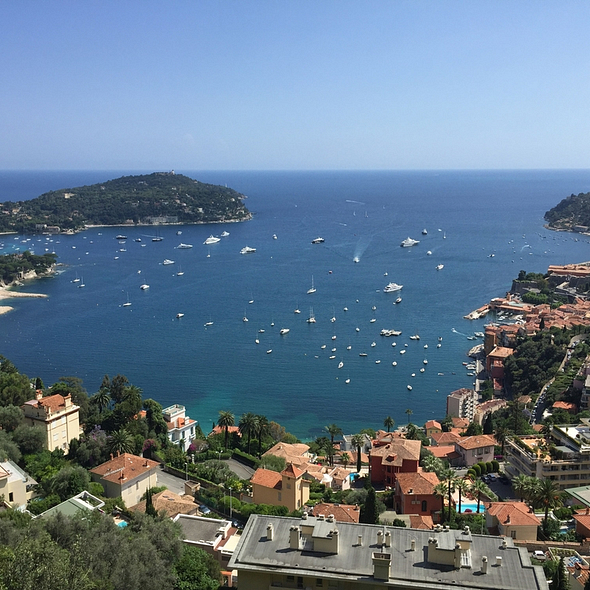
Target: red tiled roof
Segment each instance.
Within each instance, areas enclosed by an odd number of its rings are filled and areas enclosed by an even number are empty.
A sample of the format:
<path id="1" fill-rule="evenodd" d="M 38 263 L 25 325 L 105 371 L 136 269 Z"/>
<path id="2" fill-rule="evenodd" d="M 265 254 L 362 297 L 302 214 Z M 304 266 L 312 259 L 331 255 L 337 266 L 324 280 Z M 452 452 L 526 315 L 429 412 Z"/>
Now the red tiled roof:
<path id="1" fill-rule="evenodd" d="M 372 455 L 382 457 L 382 463 L 397 466 L 402 466 L 404 459 L 412 461 L 418 461 L 420 457 L 421 441 L 402 439 L 393 441 L 385 446 L 376 448 L 372 450 Z"/>
<path id="2" fill-rule="evenodd" d="M 312 512 L 313 516 L 322 515 L 326 517 L 332 514 L 337 522 L 350 522 L 359 523 L 360 511 L 358 505 L 330 504 L 332 503 L 319 503 L 313 507 Z"/>
<path id="3" fill-rule="evenodd" d="M 254 484 L 269 488 L 280 489 L 282 488 L 282 478 L 281 474 L 275 471 L 269 470 L 262 468 L 258 468 L 254 474 L 251 479 L 251 483 Z"/>
<path id="4" fill-rule="evenodd" d="M 434 493 L 434 487 L 440 483 L 440 482 L 436 474 L 432 472 L 426 472 L 411 473 L 398 473 L 396 476 L 400 490 L 403 495 L 413 494 L 414 495 L 430 495 Z"/>
<path id="5" fill-rule="evenodd" d="M 285 475 L 285 476 L 297 479 L 298 478 L 302 476 L 304 472 L 302 471 L 292 464 L 289 464 L 281 473 L 281 475 Z"/>
<path id="6" fill-rule="evenodd" d="M 530 512 L 528 506 L 523 502 L 493 502 L 488 505 L 487 510 L 488 514 L 497 518 L 498 522 L 504 525 L 517 526 L 538 526 L 542 522 L 536 517 L 534 513 Z"/>
<path id="7" fill-rule="evenodd" d="M 452 432 L 444 432 L 440 433 L 433 433 L 430 438 L 435 442 L 437 446 L 442 446 L 450 444 L 453 444 L 462 438 L 456 433 Z"/>
<path id="8" fill-rule="evenodd" d="M 430 530 L 434 528 L 433 518 L 429 515 L 424 516 L 420 515 L 410 515 L 410 528 L 415 529 L 419 529 Z"/>
<path id="9" fill-rule="evenodd" d="M 25 402 L 26 405 L 30 405 L 34 407 L 44 407 L 48 408 L 50 414 L 52 414 L 65 409 L 65 399 L 63 395 L 57 394 L 47 396 L 39 399 L 35 399 Z M 65 397 L 70 398 L 71 396 L 69 394 Z"/>
<path id="10" fill-rule="evenodd" d="M 128 453 L 124 453 L 119 456 L 96 467 L 89 471 L 99 476 L 103 479 L 111 482 L 120 484 L 145 474 L 159 466 L 157 462 Z"/>
<path id="11" fill-rule="evenodd" d="M 430 446 L 426 448 L 436 457 L 439 458 L 446 458 L 451 455 L 459 455 L 455 451 L 454 445 L 440 445 L 436 446 Z"/>
<path id="12" fill-rule="evenodd" d="M 209 434 L 208 436 L 211 436 L 219 434 L 225 434 L 225 427 L 220 427 L 217 424 Z M 229 426 L 228 429 L 228 433 L 235 433 L 241 436 L 241 433 L 238 426 Z"/>
<path id="13" fill-rule="evenodd" d="M 471 450 L 483 447 L 495 445 L 495 440 L 492 436 L 488 435 L 479 435 L 475 436 L 465 437 L 459 439 L 456 443 L 456 445 L 466 450 Z"/>
<path id="14" fill-rule="evenodd" d="M 434 420 L 430 420 L 425 423 L 425 429 L 438 428 L 436 429 L 442 430 L 442 426 L 441 425 L 438 421 Z"/>

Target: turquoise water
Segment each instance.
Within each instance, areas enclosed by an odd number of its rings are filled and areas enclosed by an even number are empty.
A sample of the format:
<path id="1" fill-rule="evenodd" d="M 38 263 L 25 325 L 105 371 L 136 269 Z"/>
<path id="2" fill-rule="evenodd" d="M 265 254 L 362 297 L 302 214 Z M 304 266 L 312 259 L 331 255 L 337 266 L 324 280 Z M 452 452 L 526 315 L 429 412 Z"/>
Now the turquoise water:
<path id="1" fill-rule="evenodd" d="M 477 503 L 468 503 L 462 502 L 461 505 L 461 513 L 465 513 L 469 511 L 472 513 L 477 513 Z M 483 514 L 485 511 L 485 507 L 483 503 L 483 501 L 480 505 L 480 514 Z M 457 507 L 458 509 L 458 504 Z"/>
<path id="2" fill-rule="evenodd" d="M 66 375 L 79 376 L 90 393 L 97 391 L 103 375 L 121 373 L 164 406 L 180 402 L 207 431 L 221 409 L 265 414 L 302 438 L 317 435 L 326 424 L 336 423 L 349 433 L 368 426 L 379 428 L 387 415 L 405 425 L 409 408 L 416 423 L 444 416 L 447 393 L 472 383 L 462 364 L 467 350 L 478 342 L 466 339 L 486 323 L 463 320 L 463 315 L 507 291 L 519 270 L 545 272 L 548 265 L 590 260 L 589 238 L 547 231 L 543 227 L 543 213 L 567 195 L 590 190 L 590 171 L 458 172 L 183 172 L 202 181 L 228 185 L 247 195 L 253 220 L 245 223 L 161 228 L 162 242 L 152 243 L 152 228 L 93 228 L 77 235 L 51 238 L 0 237 L 4 252 L 31 247 L 37 253 L 55 250 L 63 266 L 60 275 L 25 286 L 25 290 L 49 294 L 49 299 L 10 300 L 15 311 L 0 317 L 0 352 L 31 377 L 40 375 L 47 385 Z M 132 172 L 0 173 L 0 199 L 31 198 L 46 190 L 92 183 Z M 392 303 L 398 295 L 381 292 L 388 282 L 402 283 L 401 304 Z M 213 246 L 202 245 L 206 237 L 226 230 L 231 234 Z M 378 335 L 382 328 L 403 330 L 401 336 L 387 339 Z M 399 243 L 408 236 L 421 241 L 415 248 L 400 248 Z M 240 255 L 243 246 L 256 247 L 256 254 Z M 129 239 L 120 245 L 114 237 L 123 231 Z M 193 249 L 177 250 L 179 242 L 193 244 Z M 311 307 L 318 322 L 306 323 Z M 318 235 L 326 239 L 323 244 L 310 244 Z M 71 281 L 83 278 L 84 289 Z M 317 291 L 309 296 L 312 278 Z M 168 257 L 175 265 L 161 264 Z"/>

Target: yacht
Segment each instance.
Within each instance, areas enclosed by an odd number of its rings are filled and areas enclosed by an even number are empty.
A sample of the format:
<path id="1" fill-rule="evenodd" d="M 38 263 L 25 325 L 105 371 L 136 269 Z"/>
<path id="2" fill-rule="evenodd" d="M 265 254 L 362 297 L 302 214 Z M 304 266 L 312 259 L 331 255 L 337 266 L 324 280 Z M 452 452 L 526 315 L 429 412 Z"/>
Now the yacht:
<path id="1" fill-rule="evenodd" d="M 382 329 L 380 333 L 380 335 L 387 337 L 396 336 L 398 336 L 402 334 L 401 330 L 386 329 Z"/>
<path id="2" fill-rule="evenodd" d="M 420 242 L 417 240 L 415 240 L 409 237 L 407 238 L 401 242 L 400 246 L 403 247 L 411 247 L 418 244 Z"/>
<path id="3" fill-rule="evenodd" d="M 217 243 L 220 241 L 220 238 L 210 235 L 204 242 L 205 245 L 209 245 Z"/>
<path id="4" fill-rule="evenodd" d="M 127 238 L 127 236 L 119 234 L 119 235 L 116 236 L 115 239 L 120 240 L 126 240 Z"/>
<path id="5" fill-rule="evenodd" d="M 121 306 L 126 307 L 131 306 L 131 302 L 129 301 L 129 297 L 127 293 L 127 301 Z"/>
<path id="6" fill-rule="evenodd" d="M 350 382 L 350 378 L 347 378 L 345 381 L 346 384 L 349 384 Z"/>
<path id="7" fill-rule="evenodd" d="M 230 235 L 229 232 L 225 231 L 224 230 L 221 234 L 221 237 L 226 237 Z"/>
<path id="8" fill-rule="evenodd" d="M 362 352 L 358 354 L 360 355 L 358 356 L 362 357 L 366 357 L 368 356 L 367 353 Z"/>
<path id="9" fill-rule="evenodd" d="M 307 290 L 307 294 L 312 294 L 316 292 L 316 287 L 315 289 L 313 277 L 312 275 L 312 281 L 310 289 Z"/>
<path id="10" fill-rule="evenodd" d="M 360 262 L 360 258 L 357 256 L 356 255 L 353 259 L 354 264 L 355 263 L 359 263 Z"/>
<path id="11" fill-rule="evenodd" d="M 420 338 L 421 337 L 417 334 L 413 335 L 409 337 L 411 340 L 419 340 Z"/>
<path id="12" fill-rule="evenodd" d="M 387 293 L 401 290 L 403 287 L 403 285 L 398 284 L 394 282 L 390 282 L 384 287 L 383 292 Z"/>
<path id="13" fill-rule="evenodd" d="M 371 347 L 376 347 L 376 343 L 374 340 L 371 344 Z"/>
<path id="14" fill-rule="evenodd" d="M 422 231 L 422 235 L 427 235 L 427 233 L 428 233 L 426 229 L 423 229 Z"/>
<path id="15" fill-rule="evenodd" d="M 162 264 L 165 265 L 169 265 L 174 264 L 174 261 L 169 259 L 165 259 Z"/>
<path id="16" fill-rule="evenodd" d="M 179 319 L 183 317 L 184 315 L 184 313 L 177 313 L 176 316 L 177 319 Z"/>
<path id="17" fill-rule="evenodd" d="M 407 389 L 410 391 L 412 390 L 412 386 L 411 385 L 407 385 Z"/>
<path id="18" fill-rule="evenodd" d="M 134 241 L 139 243 L 140 242 L 142 241 L 141 238 L 136 238 Z"/>
<path id="19" fill-rule="evenodd" d="M 428 360 L 426 359 L 424 359 L 423 362 L 423 364 L 426 364 L 424 365 L 428 364 Z"/>
<path id="20" fill-rule="evenodd" d="M 444 266 L 443 264 L 439 264 L 436 266 L 436 270 L 441 270 L 445 267 Z"/>
<path id="21" fill-rule="evenodd" d="M 432 256 L 432 251 L 428 250 L 426 254 L 430 256 L 431 254 Z"/>
<path id="22" fill-rule="evenodd" d="M 301 312 L 299 308 L 298 307 L 294 310 L 294 314 L 300 314 Z"/>
<path id="23" fill-rule="evenodd" d="M 394 304 L 398 304 L 402 302 L 402 299 L 400 295 L 395 301 Z"/>
<path id="24" fill-rule="evenodd" d="M 142 284 L 140 287 L 141 290 L 145 290 L 149 289 L 149 285 L 147 284 Z"/>
<path id="25" fill-rule="evenodd" d="M 310 242 L 313 244 L 317 244 L 325 242 L 325 239 L 321 237 L 317 237 Z"/>
<path id="26" fill-rule="evenodd" d="M 275 234 L 277 233 L 273 234 L 272 238 L 276 240 L 277 239 L 278 239 L 277 235 Z"/>
<path id="27" fill-rule="evenodd" d="M 287 328 L 281 328 L 279 332 L 280 335 L 284 335 L 288 333 L 291 330 Z"/>
<path id="28" fill-rule="evenodd" d="M 207 327 L 213 325 L 213 321 L 208 321 L 210 322 L 206 322 L 204 325 L 204 327 Z"/>
<path id="29" fill-rule="evenodd" d="M 246 246 L 240 250 L 240 253 L 243 254 L 255 253 L 257 249 Z"/>
<path id="30" fill-rule="evenodd" d="M 177 247 L 177 249 L 189 249 L 193 247 L 193 245 L 192 244 L 188 244 L 180 243 Z"/>
<path id="31" fill-rule="evenodd" d="M 313 312 L 313 308 L 310 308 L 310 314 L 307 320 L 307 323 L 316 323 L 316 320 Z"/>

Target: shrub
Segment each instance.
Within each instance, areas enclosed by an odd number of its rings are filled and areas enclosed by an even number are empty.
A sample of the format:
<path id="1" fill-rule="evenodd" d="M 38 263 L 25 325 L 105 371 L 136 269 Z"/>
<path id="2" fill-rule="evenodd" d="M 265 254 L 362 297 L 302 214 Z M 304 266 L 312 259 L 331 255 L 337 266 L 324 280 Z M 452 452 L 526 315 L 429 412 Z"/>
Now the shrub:
<path id="1" fill-rule="evenodd" d="M 486 462 L 486 467 L 487 473 L 492 473 L 495 471 L 497 471 L 497 469 L 494 469 L 493 463 L 490 461 L 488 462 Z"/>
<path id="2" fill-rule="evenodd" d="M 500 468 L 500 465 L 498 461 L 494 459 L 494 460 L 491 461 L 492 467 L 493 469 L 491 470 L 495 473 L 498 473 Z"/>
<path id="3" fill-rule="evenodd" d="M 477 477 L 481 476 L 482 472 L 481 467 L 479 464 L 474 464 L 476 465 L 473 465 L 472 469 L 476 474 Z"/>
<path id="4" fill-rule="evenodd" d="M 476 464 L 480 467 L 480 474 L 483 475 L 487 474 L 487 466 L 485 462 L 480 462 Z"/>
<path id="5" fill-rule="evenodd" d="M 471 468 L 467 471 L 467 475 L 471 477 L 473 479 L 475 479 L 477 476 L 476 470 L 472 468 Z"/>

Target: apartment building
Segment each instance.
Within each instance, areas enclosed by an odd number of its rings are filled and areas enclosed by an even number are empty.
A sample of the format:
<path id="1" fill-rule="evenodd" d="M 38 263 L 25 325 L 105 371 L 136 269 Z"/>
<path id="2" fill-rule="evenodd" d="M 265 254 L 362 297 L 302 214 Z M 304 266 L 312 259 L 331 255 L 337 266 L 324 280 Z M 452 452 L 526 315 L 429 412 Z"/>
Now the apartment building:
<path id="1" fill-rule="evenodd" d="M 446 412 L 448 416 L 454 417 L 465 418 L 469 420 L 469 422 L 473 421 L 475 409 L 478 402 L 478 394 L 474 389 L 462 388 L 461 389 L 454 391 L 447 396 L 447 407 Z"/>

